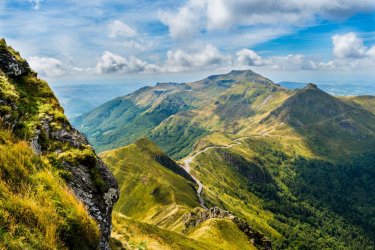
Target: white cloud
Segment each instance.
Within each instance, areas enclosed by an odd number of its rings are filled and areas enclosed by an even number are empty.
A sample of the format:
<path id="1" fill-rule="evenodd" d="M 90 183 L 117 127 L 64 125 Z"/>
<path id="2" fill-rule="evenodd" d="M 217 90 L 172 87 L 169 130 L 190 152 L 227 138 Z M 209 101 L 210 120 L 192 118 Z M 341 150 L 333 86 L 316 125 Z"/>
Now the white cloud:
<path id="1" fill-rule="evenodd" d="M 33 69 L 39 74 L 43 76 L 61 76 L 66 74 L 67 73 L 67 69 L 66 68 L 61 61 L 55 58 L 41 57 L 31 57 L 28 61 L 32 69 Z"/>
<path id="2" fill-rule="evenodd" d="M 167 58 L 163 63 L 155 64 L 150 63 L 133 56 L 127 57 L 120 56 L 107 51 L 103 54 L 100 60 L 97 64 L 95 68 L 96 73 L 102 74 L 115 73 L 153 73 L 157 72 L 162 73 L 189 72 L 198 70 L 216 69 L 222 67 L 227 67 L 232 64 L 231 57 L 223 55 L 217 48 L 209 44 L 203 46 L 198 49 L 197 48 L 186 51 L 181 49 L 171 50 L 167 52 Z"/>
<path id="3" fill-rule="evenodd" d="M 169 27 L 170 33 L 173 38 L 181 38 L 185 39 L 197 33 L 201 30 L 219 30 L 228 29 L 235 26 L 242 26 L 257 27 L 261 26 L 276 27 L 301 27 L 313 23 L 319 18 L 328 19 L 339 19 L 346 18 L 358 12 L 370 12 L 375 10 L 375 1 L 371 0 L 359 0 L 355 1 L 339 0 L 318 0 L 314 1 L 308 0 L 286 0 L 282 1 L 278 0 L 189 0 L 176 11 L 161 11 L 159 15 L 162 22 Z"/>
<path id="4" fill-rule="evenodd" d="M 291 54 L 283 56 L 262 56 L 253 50 L 247 49 L 243 49 L 236 52 L 232 55 L 225 55 L 216 47 L 210 44 L 201 45 L 186 49 L 181 49 L 169 50 L 166 54 L 166 61 L 157 64 L 153 64 L 134 57 L 123 57 L 109 52 L 105 52 L 96 67 L 96 73 L 167 73 L 188 72 L 212 70 L 229 70 L 235 68 L 242 69 L 252 67 L 280 71 L 345 71 L 359 69 L 367 70 L 375 67 L 375 46 L 369 48 L 363 45 L 363 43 L 354 33 L 350 33 L 343 35 L 336 35 L 332 37 L 334 47 L 333 51 L 335 58 L 329 61 L 325 61 L 302 54 Z"/>
<path id="5" fill-rule="evenodd" d="M 362 39 L 358 38 L 356 34 L 351 32 L 346 34 L 338 35 L 334 35 L 332 38 L 334 48 L 333 49 L 333 53 L 336 58 L 346 59 L 347 58 L 360 58 L 373 57 L 375 60 L 375 46 L 374 46 L 370 48 L 366 47 L 363 42 Z"/>
<path id="6" fill-rule="evenodd" d="M 122 37 L 135 37 L 137 34 L 137 30 L 131 27 L 119 20 L 116 20 L 109 24 L 109 35 L 111 38 Z"/>
<path id="7" fill-rule="evenodd" d="M 351 33 L 346 33 L 348 34 L 338 35 L 334 35 L 332 38 L 334 49 L 333 48 L 333 53 L 336 58 L 360 58 L 365 56 L 366 54 L 366 48 L 363 43 L 364 42 L 355 35 L 357 34 Z"/>
<path id="8" fill-rule="evenodd" d="M 176 12 L 176 11 L 159 11 L 159 17 L 162 22 L 169 27 L 170 34 L 173 38 L 178 39 L 184 39 L 192 36 L 196 34 L 200 27 L 201 17 L 204 13 L 205 1 L 199 0 L 190 0 Z"/>
<path id="9" fill-rule="evenodd" d="M 258 55 L 255 51 L 248 49 L 245 49 L 241 50 L 236 53 L 237 59 L 237 64 L 244 66 L 259 66 L 264 64 L 262 57 Z"/>
<path id="10" fill-rule="evenodd" d="M 147 72 L 151 72 L 156 71 L 155 66 L 133 56 L 126 58 L 119 55 L 114 54 L 108 51 L 106 51 L 102 56 L 100 60 L 95 67 L 96 73 L 102 74 L 115 73 L 130 73 Z"/>
<path id="11" fill-rule="evenodd" d="M 215 46 L 208 44 L 197 50 L 193 51 L 185 51 L 181 49 L 167 51 L 167 59 L 165 67 L 165 71 L 172 72 L 192 71 L 197 69 L 202 70 L 212 68 L 216 68 L 224 66 L 229 66 L 231 62 L 231 58 L 222 54 Z"/>

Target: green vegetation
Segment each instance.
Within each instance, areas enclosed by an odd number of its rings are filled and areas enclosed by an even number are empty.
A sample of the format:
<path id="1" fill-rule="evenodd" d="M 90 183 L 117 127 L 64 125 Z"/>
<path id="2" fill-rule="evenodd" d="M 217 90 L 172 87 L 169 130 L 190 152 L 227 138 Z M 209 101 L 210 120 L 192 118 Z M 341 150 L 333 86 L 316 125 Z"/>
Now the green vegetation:
<path id="1" fill-rule="evenodd" d="M 354 97 L 333 97 L 320 90 L 313 83 L 297 91 L 285 90 L 251 71 L 234 71 L 228 74 L 209 77 L 201 81 L 184 84 L 165 84 L 144 88 L 124 98 L 129 105 L 122 113 L 127 114 L 128 110 L 139 109 L 139 113 L 131 113 L 133 120 L 144 118 L 157 107 L 158 112 L 166 111 L 156 123 L 147 118 L 136 126 L 125 127 L 130 131 L 138 130 L 130 140 L 122 139 L 123 132 L 119 132 L 123 127 L 108 127 L 111 119 L 104 118 L 115 114 L 118 120 L 125 118 L 109 103 L 82 117 L 78 123 L 91 140 L 103 134 L 106 141 L 95 141 L 94 146 L 100 149 L 126 145 L 143 136 L 148 136 L 171 156 L 184 162 L 183 157 L 196 155 L 191 164 L 192 174 L 204 184 L 202 195 L 207 206 L 218 206 L 247 221 L 253 228 L 262 232 L 269 238 L 276 249 L 373 249 L 375 245 L 374 214 L 374 167 L 375 129 L 374 98 L 370 96 Z M 218 247 L 231 242 L 218 228 L 231 230 L 225 234 L 236 234 L 225 221 L 207 221 L 186 234 L 190 237 Z M 172 106 L 176 113 L 168 113 L 168 106 L 158 105 L 165 100 L 178 99 L 178 95 L 191 96 L 180 101 L 181 109 Z M 128 155 L 134 155 L 133 150 L 107 164 L 114 165 L 122 159 L 132 162 Z M 136 192 L 139 196 L 139 187 L 129 179 L 128 189 L 124 193 Z M 147 141 L 140 141 L 126 149 L 148 147 Z M 164 229 L 182 230 L 180 225 L 164 223 Z M 140 170 L 137 175 L 150 171 L 141 168 L 138 159 L 132 168 Z M 170 211 L 166 201 L 162 215 L 167 217 Z M 168 197 L 162 188 L 155 193 Z M 170 178 L 158 174 L 162 179 L 171 182 Z M 132 219 L 141 218 L 140 214 L 135 216 L 127 214 Z M 145 221 L 159 226 L 159 221 Z M 99 124 L 103 130 L 92 130 Z M 116 134 L 112 139 L 106 135 Z M 131 206 L 123 211 L 132 211 Z M 124 172 L 116 176 L 126 176 Z M 148 126 L 144 131 L 142 125 Z"/>
<path id="2" fill-rule="evenodd" d="M 119 184 L 121 193 L 127 194 L 121 196 L 115 207 L 115 211 L 120 212 L 127 216 L 141 221 L 150 223 L 167 228 L 177 227 L 181 227 L 181 216 L 192 208 L 199 206 L 193 183 L 188 181 L 178 174 L 160 163 L 156 160 L 155 155 L 161 153 L 160 149 L 154 144 L 149 141 L 143 139 L 136 143 L 123 148 L 105 152 L 100 155 L 103 160 L 115 176 Z"/>
<path id="3" fill-rule="evenodd" d="M 118 213 L 115 213 L 113 217 L 113 232 L 111 242 L 111 247 L 113 250 L 132 249 L 144 249 L 157 250 L 161 249 L 176 250 L 195 249 L 204 250 L 204 249 L 211 250 L 213 246 L 203 242 L 196 241 L 181 234 L 163 229 L 159 227 L 133 220 Z"/>
<path id="4" fill-rule="evenodd" d="M 99 232 L 96 224 L 88 214 L 83 205 L 77 201 L 60 176 L 62 173 L 51 166 L 46 158 L 37 156 L 32 151 L 26 142 L 16 142 L 8 130 L 0 130 L 0 138 L 2 142 L 0 146 L 0 248 L 11 249 L 23 249 L 27 248 L 40 249 L 92 249 L 97 246 L 99 239 Z"/>
<path id="5" fill-rule="evenodd" d="M 114 223 L 114 230 L 112 234 L 112 241 L 113 249 L 141 249 L 145 248 L 150 249 L 255 249 L 249 239 L 232 221 L 224 219 L 212 219 L 192 228 L 186 228 L 184 217 L 190 212 L 197 209 L 199 205 L 194 184 L 180 173 L 181 167 L 173 168 L 178 165 L 162 158 L 165 154 L 153 143 L 143 137 L 134 144 L 118 149 L 104 152 L 100 155 L 105 163 L 109 166 L 119 182 L 121 193 L 127 195 L 122 195 L 115 207 L 116 214 L 113 219 Z"/>
<path id="6" fill-rule="evenodd" d="M 96 184 L 93 192 L 101 194 L 106 190 L 106 186 L 97 166 L 97 157 L 93 150 L 71 126 L 65 116 L 64 111 L 46 82 L 38 78 L 36 73 L 31 70 L 25 60 L 21 58 L 19 54 L 7 45 L 4 40 L 0 40 L 0 53 L 1 57 L 0 72 L 0 249 L 95 249 L 99 244 L 101 237 L 97 223 L 90 217 L 86 207 L 78 200 L 66 183 L 71 182 L 72 174 L 71 169 L 81 164 L 88 166 L 92 183 Z M 9 65 L 17 64 L 17 73 L 9 72 Z"/>
<path id="7" fill-rule="evenodd" d="M 269 80 L 251 71 L 233 71 L 228 74 L 209 77 L 201 81 L 183 84 L 165 83 L 159 84 L 153 87 L 145 87 L 127 96 L 115 99 L 80 117 L 74 119 L 73 123 L 81 132 L 85 133 L 92 144 L 98 151 L 112 149 L 128 145 L 142 137 L 152 138 L 166 153 L 177 159 L 182 158 L 190 153 L 199 139 L 206 135 L 218 130 L 238 131 L 248 126 L 249 118 L 255 116 L 262 116 L 287 98 L 292 93 L 274 84 Z"/>
<path id="8" fill-rule="evenodd" d="M 282 144 L 269 137 L 250 137 L 244 139 L 238 144 L 230 148 L 213 148 L 199 155 L 193 165 L 193 173 L 201 180 L 205 187 L 202 195 L 213 205 L 219 206 L 247 220 L 255 227 L 270 237 L 273 244 L 277 249 L 372 249 L 375 243 L 373 221 L 368 218 L 374 218 L 373 199 L 375 193 L 373 164 L 375 153 L 369 153 L 362 156 L 349 159 L 346 163 L 337 164 L 322 160 L 301 157 L 298 153 L 294 154 L 285 154 Z M 220 136 L 214 135 L 217 141 Z"/>

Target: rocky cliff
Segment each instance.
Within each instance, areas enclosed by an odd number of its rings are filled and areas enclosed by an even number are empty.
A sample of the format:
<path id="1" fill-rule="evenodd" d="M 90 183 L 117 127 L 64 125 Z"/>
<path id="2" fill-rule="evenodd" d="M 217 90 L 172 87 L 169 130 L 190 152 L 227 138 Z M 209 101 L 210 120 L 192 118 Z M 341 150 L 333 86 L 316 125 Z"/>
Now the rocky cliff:
<path id="1" fill-rule="evenodd" d="M 0 126 L 5 129 L 11 130 L 16 137 L 22 140 L 29 141 L 32 147 L 37 154 L 45 156 L 54 167 L 60 169 L 69 187 L 73 190 L 75 195 L 85 206 L 91 216 L 95 219 L 99 226 L 102 238 L 98 244 L 100 249 L 108 249 L 109 238 L 111 231 L 111 219 L 112 209 L 119 196 L 117 182 L 104 164 L 98 157 L 83 135 L 73 128 L 66 118 L 60 105 L 47 83 L 39 79 L 36 73 L 31 70 L 28 64 L 18 53 L 8 46 L 4 40 L 0 40 Z"/>

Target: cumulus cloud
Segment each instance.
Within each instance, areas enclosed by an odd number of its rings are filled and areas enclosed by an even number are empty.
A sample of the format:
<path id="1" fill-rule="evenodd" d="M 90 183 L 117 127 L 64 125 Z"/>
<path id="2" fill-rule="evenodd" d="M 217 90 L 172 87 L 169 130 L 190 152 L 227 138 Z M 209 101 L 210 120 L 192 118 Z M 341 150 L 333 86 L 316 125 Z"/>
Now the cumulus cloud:
<path id="1" fill-rule="evenodd" d="M 360 58 L 371 57 L 375 58 L 375 46 L 374 46 L 370 48 L 366 47 L 363 42 L 362 39 L 358 38 L 356 34 L 351 32 L 346 34 L 338 35 L 334 35 L 332 38 L 334 48 L 333 49 L 333 53 L 336 58 L 343 58 L 341 59 L 350 58 Z"/>
<path id="2" fill-rule="evenodd" d="M 32 68 L 41 75 L 49 77 L 50 76 L 61 76 L 67 73 L 67 69 L 66 68 L 61 61 L 55 58 L 43 57 L 30 57 L 28 61 L 31 67 Z"/>
<path id="3" fill-rule="evenodd" d="M 222 69 L 229 70 L 235 68 L 261 67 L 262 68 L 280 71 L 298 71 L 302 70 L 317 71 L 351 70 L 358 69 L 370 69 L 375 67 L 375 46 L 369 48 L 364 45 L 362 40 L 353 33 L 341 35 L 336 35 L 332 37 L 334 59 L 325 61 L 302 54 L 290 54 L 283 56 L 261 56 L 256 51 L 249 49 L 242 49 L 230 55 L 225 54 L 216 47 L 210 44 L 201 45 L 190 49 L 181 49 L 169 50 L 166 54 L 166 60 L 157 64 L 152 64 L 135 57 L 123 57 L 109 52 L 105 52 L 96 67 L 96 73 L 148 73 L 159 72 L 163 73 L 180 72 L 187 72 Z"/>
<path id="4" fill-rule="evenodd" d="M 201 30 L 217 30 L 228 29 L 235 26 L 262 26 L 275 27 L 286 26 L 299 27 L 313 23 L 319 18 L 328 19 L 339 19 L 346 18 L 358 12 L 370 12 L 375 10 L 375 1 L 371 0 L 359 0 L 355 1 L 337 0 L 320 0 L 316 1 L 304 0 L 286 0 L 282 1 L 276 0 L 197 0 L 189 0 L 176 11 L 161 11 L 159 15 L 162 22 L 169 27 L 170 34 L 174 38 L 186 38 L 197 33 Z"/>
<path id="5" fill-rule="evenodd" d="M 101 57 L 95 68 L 96 73 L 102 74 L 115 73 L 153 73 L 157 72 L 161 73 L 184 72 L 199 70 L 216 69 L 225 66 L 229 66 L 231 63 L 231 57 L 223 55 L 217 48 L 209 44 L 207 44 L 198 49 L 194 49 L 186 51 L 181 49 L 169 50 L 166 54 L 166 59 L 164 62 L 157 64 L 150 63 L 133 56 L 127 57 L 120 56 L 107 51 Z"/>
<path id="6" fill-rule="evenodd" d="M 144 61 L 136 57 L 132 56 L 126 58 L 119 55 L 114 54 L 108 51 L 106 51 L 102 56 L 100 60 L 97 64 L 95 68 L 97 73 L 101 74 L 116 73 L 130 73 L 147 72 L 151 72 L 156 71 L 155 66 Z"/>
<path id="7" fill-rule="evenodd" d="M 109 35 L 111 38 L 122 37 L 135 37 L 137 34 L 137 30 L 131 27 L 119 20 L 116 20 L 109 24 Z"/>
<path id="8" fill-rule="evenodd" d="M 194 69 L 202 69 L 216 68 L 221 66 L 230 64 L 230 57 L 223 55 L 214 45 L 208 44 L 198 50 L 192 51 L 187 52 L 181 49 L 167 51 L 167 59 L 165 67 L 165 71 L 175 72 L 188 71 Z"/>
<path id="9" fill-rule="evenodd" d="M 259 66 L 264 64 L 262 57 L 258 55 L 255 51 L 248 49 L 245 49 L 241 50 L 236 53 L 237 59 L 237 64 L 244 66 Z"/>
<path id="10" fill-rule="evenodd" d="M 159 17 L 162 23 L 169 27 L 169 31 L 171 36 L 176 39 L 184 39 L 192 36 L 196 34 L 199 30 L 202 16 L 204 15 L 205 1 L 199 0 L 190 0 L 177 11 L 159 11 Z"/>

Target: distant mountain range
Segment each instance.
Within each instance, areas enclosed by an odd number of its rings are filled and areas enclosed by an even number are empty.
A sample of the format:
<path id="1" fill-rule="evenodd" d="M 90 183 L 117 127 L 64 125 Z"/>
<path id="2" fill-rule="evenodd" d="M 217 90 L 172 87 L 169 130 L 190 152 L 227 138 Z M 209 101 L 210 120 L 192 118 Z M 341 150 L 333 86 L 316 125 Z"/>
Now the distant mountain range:
<path id="1" fill-rule="evenodd" d="M 83 132 L 98 151 L 106 151 L 100 155 L 120 182 L 124 196 L 114 210 L 120 213 L 125 213 L 127 217 L 115 216 L 116 243 L 125 246 L 129 243 L 126 239 L 132 230 L 139 230 L 146 245 L 160 244 L 164 247 L 187 245 L 194 249 L 202 242 L 201 249 L 213 247 L 227 249 L 230 244 L 235 249 L 243 249 L 249 239 L 257 249 L 269 249 L 268 238 L 275 249 L 373 249 L 375 245 L 375 222 L 369 218 L 374 218 L 375 176 L 375 96 L 331 96 L 312 83 L 297 89 L 287 89 L 254 72 L 247 70 L 212 76 L 197 82 L 179 84 L 175 83 L 160 83 L 155 86 L 142 88 L 128 95 L 114 99 L 73 120 L 76 127 Z M 184 178 L 171 167 L 180 164 L 191 176 L 194 181 Z M 249 227 L 253 233 L 247 239 L 239 229 Z M 164 155 L 169 164 L 157 161 L 157 155 Z M 178 241 L 174 235 L 182 232 L 188 237 Z M 240 226 L 234 222 L 245 220 L 247 226 Z M 233 235 L 238 245 L 234 244 L 226 235 Z M 181 186 L 190 184 L 194 187 L 195 191 Z M 127 224 L 133 229 L 121 230 Z M 198 201 L 201 197 L 204 201 L 204 206 Z"/>
<path id="2" fill-rule="evenodd" d="M 76 84 L 78 85 L 65 85 L 51 86 L 54 92 L 58 98 L 62 106 L 64 107 L 65 113 L 69 119 L 74 118 L 78 116 L 88 112 L 101 105 L 121 95 L 125 95 L 134 91 L 139 88 L 139 84 L 136 85 L 132 84 L 80 84 L 82 85 Z"/>
<path id="3" fill-rule="evenodd" d="M 113 84 L 110 83 L 106 84 L 80 84 L 51 86 L 57 96 L 61 104 L 64 108 L 66 114 L 69 119 L 75 118 L 86 113 L 103 104 L 117 97 L 133 92 L 143 85 L 137 84 Z M 332 95 L 345 96 L 375 95 L 375 86 L 367 84 L 318 84 L 318 87 L 324 91 Z M 296 89 L 305 87 L 307 83 L 295 82 L 279 82 L 280 85 L 288 89 Z"/>
<path id="4" fill-rule="evenodd" d="M 332 95 L 339 96 L 350 96 L 371 95 L 375 95 L 375 84 L 365 84 L 361 83 L 355 84 L 356 83 L 350 84 L 330 84 L 326 83 L 328 84 L 317 84 L 319 88 L 328 93 Z M 284 82 L 277 83 L 282 86 L 289 89 L 298 89 L 303 88 L 308 84 L 306 83 L 296 82 L 292 82 L 284 81 Z"/>

